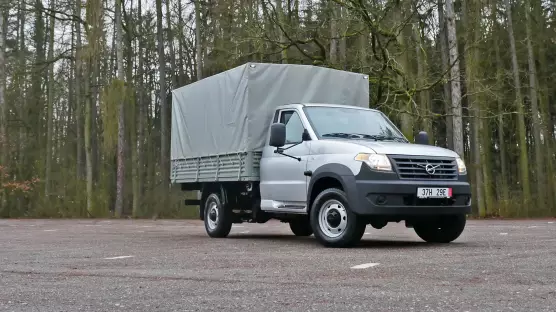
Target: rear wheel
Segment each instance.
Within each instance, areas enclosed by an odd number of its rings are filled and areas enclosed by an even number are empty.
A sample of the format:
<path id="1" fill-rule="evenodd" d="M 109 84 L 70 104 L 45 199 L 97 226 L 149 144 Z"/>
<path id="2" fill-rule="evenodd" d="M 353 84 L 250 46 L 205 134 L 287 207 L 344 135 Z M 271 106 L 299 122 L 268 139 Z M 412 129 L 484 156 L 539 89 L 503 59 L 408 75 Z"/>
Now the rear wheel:
<path id="1" fill-rule="evenodd" d="M 232 227 L 232 212 L 223 205 L 218 193 L 212 193 L 207 196 L 205 201 L 204 210 L 204 223 L 207 234 L 211 237 L 220 238 L 227 237 Z"/>
<path id="2" fill-rule="evenodd" d="M 313 230 L 312 229 L 308 218 L 298 218 L 300 219 L 295 219 L 290 221 L 289 224 L 290 228 L 294 234 L 294 235 L 299 236 L 309 236 L 313 234 Z"/>
<path id="3" fill-rule="evenodd" d="M 466 216 L 463 214 L 459 215 L 440 216 L 429 221 L 417 222 L 413 227 L 417 235 L 426 242 L 435 243 L 450 243 L 459 237 L 462 233 L 466 224 Z"/>
<path id="4" fill-rule="evenodd" d="M 359 219 L 349 208 L 349 203 L 345 194 L 341 189 L 331 188 L 323 191 L 317 196 L 313 203 L 310 213 L 310 221 L 316 238 L 324 247 L 349 247 L 359 242 L 364 233 L 366 224 Z"/>

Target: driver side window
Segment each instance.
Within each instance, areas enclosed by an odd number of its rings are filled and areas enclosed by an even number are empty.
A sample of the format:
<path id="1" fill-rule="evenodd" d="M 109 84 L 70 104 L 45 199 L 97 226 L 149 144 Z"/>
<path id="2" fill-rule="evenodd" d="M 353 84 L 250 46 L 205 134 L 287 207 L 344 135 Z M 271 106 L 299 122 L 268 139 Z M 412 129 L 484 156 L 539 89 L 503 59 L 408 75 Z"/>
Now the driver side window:
<path id="1" fill-rule="evenodd" d="M 304 129 L 302 122 L 297 112 L 293 110 L 288 111 L 282 111 L 280 118 L 280 123 L 286 124 L 286 144 L 292 144 L 301 142 Z"/>

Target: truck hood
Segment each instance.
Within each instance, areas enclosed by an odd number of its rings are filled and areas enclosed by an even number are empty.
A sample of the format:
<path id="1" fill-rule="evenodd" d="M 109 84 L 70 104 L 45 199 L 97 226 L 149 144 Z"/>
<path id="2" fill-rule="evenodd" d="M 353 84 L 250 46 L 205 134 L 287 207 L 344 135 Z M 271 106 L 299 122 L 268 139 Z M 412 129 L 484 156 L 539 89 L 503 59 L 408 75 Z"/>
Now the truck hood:
<path id="1" fill-rule="evenodd" d="M 381 154 L 395 154 L 400 155 L 423 156 L 459 157 L 459 155 L 453 151 L 448 149 L 429 145 L 425 145 L 396 142 L 387 142 L 381 141 L 381 142 L 365 140 L 345 140 L 351 143 L 360 145 L 371 149 L 375 152 Z"/>

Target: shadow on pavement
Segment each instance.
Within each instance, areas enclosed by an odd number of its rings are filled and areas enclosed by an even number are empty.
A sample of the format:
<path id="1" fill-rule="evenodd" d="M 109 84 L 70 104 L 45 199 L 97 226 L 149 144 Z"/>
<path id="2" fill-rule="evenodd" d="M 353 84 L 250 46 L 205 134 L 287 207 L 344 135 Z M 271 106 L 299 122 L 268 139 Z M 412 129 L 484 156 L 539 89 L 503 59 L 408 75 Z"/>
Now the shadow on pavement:
<path id="1" fill-rule="evenodd" d="M 423 241 L 410 241 L 375 239 L 367 239 L 363 238 L 358 244 L 351 248 L 418 248 L 436 247 L 434 248 L 443 247 L 469 247 L 469 244 L 455 241 L 449 244 L 437 244 L 427 243 Z M 312 235 L 308 237 L 298 237 L 293 235 L 273 234 L 231 234 L 225 239 L 236 240 L 262 240 L 270 242 L 288 242 L 319 247 L 321 246 Z"/>
<path id="2" fill-rule="evenodd" d="M 469 247 L 466 243 L 453 242 L 448 244 L 439 244 L 427 243 L 423 241 L 410 241 L 390 240 L 386 240 L 368 239 L 366 240 L 361 240 L 357 246 L 357 247 L 380 248 L 406 248 L 415 247 L 419 248 L 436 247 L 434 248 L 443 247 Z"/>

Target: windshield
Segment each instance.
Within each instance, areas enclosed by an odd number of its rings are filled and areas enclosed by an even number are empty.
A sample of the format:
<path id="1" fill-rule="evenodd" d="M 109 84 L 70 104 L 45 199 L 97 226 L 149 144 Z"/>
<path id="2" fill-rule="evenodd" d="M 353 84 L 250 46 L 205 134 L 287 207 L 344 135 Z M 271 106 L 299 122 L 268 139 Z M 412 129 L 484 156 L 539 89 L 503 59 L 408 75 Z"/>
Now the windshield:
<path id="1" fill-rule="evenodd" d="M 358 138 L 380 140 L 390 140 L 407 142 L 406 140 L 389 120 L 380 112 L 346 107 L 338 107 L 310 106 L 304 108 L 306 114 L 314 130 L 319 138 Z"/>

